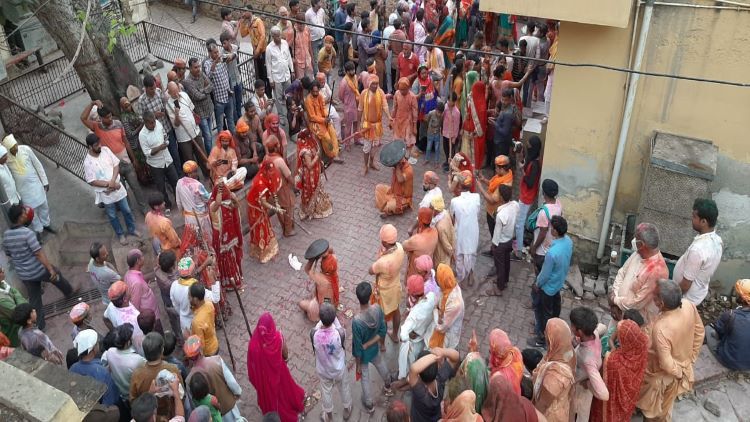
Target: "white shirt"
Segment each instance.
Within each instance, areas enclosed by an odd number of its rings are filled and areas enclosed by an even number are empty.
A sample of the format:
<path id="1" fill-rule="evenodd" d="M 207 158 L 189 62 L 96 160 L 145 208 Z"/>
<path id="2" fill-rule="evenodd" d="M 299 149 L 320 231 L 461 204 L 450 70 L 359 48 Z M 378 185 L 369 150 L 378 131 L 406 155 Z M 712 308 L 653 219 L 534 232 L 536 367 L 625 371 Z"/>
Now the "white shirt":
<path id="1" fill-rule="evenodd" d="M 520 208 L 518 202 L 514 201 L 511 201 L 498 207 L 495 218 L 496 222 L 492 238 L 492 242 L 496 247 L 501 243 L 505 243 L 511 241 L 514 234 L 515 224 Z"/>
<path id="2" fill-rule="evenodd" d="M 179 279 L 172 282 L 170 289 L 170 298 L 179 315 L 181 328 L 184 332 L 186 330 L 190 331 L 193 318 L 193 314 L 189 298 L 189 292 L 190 286 L 187 286 L 180 284 Z M 212 290 L 205 289 L 205 295 L 204 299 L 212 301 L 214 303 L 218 303 L 220 295 L 220 286 L 217 281 L 212 288 Z"/>
<path id="3" fill-rule="evenodd" d="M 317 41 L 322 39 L 325 35 L 325 30 L 323 27 L 325 24 L 325 11 L 321 6 L 316 13 L 311 6 L 305 13 L 305 21 L 312 24 L 316 25 L 320 25 L 320 27 L 312 26 L 308 26 L 310 34 L 311 41 Z"/>
<path id="4" fill-rule="evenodd" d="M 20 203 L 20 196 L 17 191 L 15 182 L 13 177 L 10 171 L 6 165 L 0 165 L 0 184 L 1 184 L 7 200 L 4 204 L 13 205 Z"/>
<path id="5" fill-rule="evenodd" d="M 451 213 L 454 217 L 454 223 L 456 235 L 455 255 L 467 254 L 477 254 L 479 239 L 479 216 L 481 209 L 480 195 L 477 193 L 472 193 L 468 191 L 463 191 L 461 195 L 452 199 L 450 205 L 450 209 Z"/>
<path id="6" fill-rule="evenodd" d="M 272 40 L 268 45 L 266 51 L 266 58 L 267 72 L 271 82 L 276 83 L 280 83 L 290 81 L 293 68 L 292 58 L 286 40 L 282 39 L 278 45 Z"/>
<path id="7" fill-rule="evenodd" d="M 165 103 L 165 108 L 170 120 L 173 125 L 177 142 L 189 142 L 200 134 L 199 127 L 195 122 L 195 118 L 193 113 L 194 105 L 186 92 L 180 92 L 178 100 L 180 105 L 179 110 L 180 125 L 174 125 L 176 109 L 174 103 L 176 99 L 169 97 Z"/>
<path id="8" fill-rule="evenodd" d="M 383 32 L 382 41 L 385 49 L 388 50 L 389 40 L 389 39 L 393 32 L 395 32 L 395 27 L 394 27 L 391 22 L 390 25 L 385 28 L 384 28 Z"/>
<path id="9" fill-rule="evenodd" d="M 388 21 L 389 25 L 394 25 L 392 24 L 396 21 L 395 20 L 400 18 L 399 14 L 396 10 L 389 15 Z"/>
<path id="10" fill-rule="evenodd" d="M 535 36 L 531 35 L 522 36 L 519 40 L 519 45 L 521 41 L 526 40 L 527 45 L 526 52 L 526 57 L 533 58 L 537 58 L 538 54 L 539 38 Z"/>
<path id="11" fill-rule="evenodd" d="M 105 309 L 103 316 L 111 322 L 115 328 L 125 323 L 129 323 L 133 325 L 133 337 L 139 336 L 143 337 L 143 333 L 138 324 L 137 319 L 140 313 L 131 303 L 127 307 L 117 308 L 114 304 L 110 302 Z"/>
<path id="12" fill-rule="evenodd" d="M 114 167 L 119 165 L 120 161 L 111 151 L 109 148 L 102 146 L 100 154 L 96 157 L 88 153 L 84 161 L 84 172 L 85 182 L 90 183 L 97 180 L 102 181 L 108 181 L 112 178 Z M 105 187 L 94 186 L 95 194 L 95 204 L 103 203 L 106 204 L 112 204 L 121 200 L 127 196 L 127 192 L 121 183 L 120 188 L 111 192 L 106 192 L 107 188 Z M 119 173 L 115 182 L 120 182 L 120 177 Z"/>
<path id="13" fill-rule="evenodd" d="M 167 147 L 156 154 L 152 156 L 152 150 L 167 142 L 167 137 L 160 122 L 156 119 L 154 130 L 148 130 L 146 126 L 144 125 L 139 134 L 139 143 L 148 165 L 155 168 L 167 168 L 173 161 Z"/>
<path id="14" fill-rule="evenodd" d="M 14 157 L 9 151 L 6 165 L 14 179 L 17 192 L 20 196 L 24 204 L 34 208 L 38 207 L 47 201 L 45 188 L 43 187 L 49 184 L 44 168 L 30 147 L 26 145 L 19 145 L 17 153 Z M 17 171 L 17 166 L 21 166 L 25 168 L 24 172 Z"/>
<path id="15" fill-rule="evenodd" d="M 693 282 L 683 297 L 697 306 L 704 300 L 707 294 L 710 280 L 715 271 L 720 263 L 723 250 L 723 242 L 720 236 L 714 231 L 708 233 L 697 235 L 687 250 L 679 259 L 674 269 L 673 278 L 676 282 L 680 283 L 684 277 Z"/>
<path id="16" fill-rule="evenodd" d="M 424 197 L 421 201 L 419 205 L 420 208 L 430 208 L 432 200 L 437 197 L 442 197 L 442 192 L 440 187 L 436 185 L 436 187 L 426 192 Z"/>

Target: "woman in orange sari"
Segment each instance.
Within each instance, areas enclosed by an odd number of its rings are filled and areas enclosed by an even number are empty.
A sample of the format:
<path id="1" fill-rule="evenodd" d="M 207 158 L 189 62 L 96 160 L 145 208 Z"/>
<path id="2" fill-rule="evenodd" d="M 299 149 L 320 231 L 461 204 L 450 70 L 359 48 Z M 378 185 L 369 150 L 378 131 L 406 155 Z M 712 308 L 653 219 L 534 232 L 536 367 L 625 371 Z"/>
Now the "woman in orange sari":
<path id="1" fill-rule="evenodd" d="M 469 154 L 473 159 L 475 168 L 482 168 L 484 164 L 485 144 L 485 140 L 487 132 L 487 115 L 486 86 L 483 80 L 478 80 L 478 74 L 475 70 L 467 73 L 466 77 L 467 83 L 466 88 L 471 94 L 467 96 L 466 115 L 463 126 L 464 132 L 469 135 L 469 150 L 474 154 Z"/>
<path id="2" fill-rule="evenodd" d="M 322 164 L 319 144 L 315 138 L 309 130 L 305 128 L 299 132 L 297 139 L 297 172 L 295 180 L 296 187 L 300 190 L 300 203 L 299 212 L 301 220 L 310 219 L 319 219 L 327 217 L 332 214 L 332 204 L 329 195 L 324 191 L 321 178 Z"/>
<path id="3" fill-rule="evenodd" d="M 514 392 L 519 395 L 521 394 L 521 383 L 524 367 L 521 352 L 517 347 L 513 346 L 507 334 L 502 329 L 494 329 L 490 332 L 489 339 L 489 349 L 490 355 L 489 359 L 490 375 L 500 374 L 507 379 Z"/>
<path id="4" fill-rule="evenodd" d="M 443 18 L 442 22 L 437 30 L 437 34 L 434 40 L 434 43 L 442 47 L 454 47 L 456 31 L 453 17 L 449 15 L 448 8 L 444 6 L 441 14 Z M 449 68 L 455 56 L 455 50 L 446 48 L 442 48 L 444 53 L 445 69 Z"/>
<path id="5" fill-rule="evenodd" d="M 251 224 L 249 236 L 249 255 L 256 258 L 265 263 L 272 259 L 278 252 L 278 244 L 270 222 L 268 211 L 283 212 L 277 201 L 276 195 L 282 184 L 280 170 L 270 161 L 264 161 L 256 177 L 254 177 L 246 198 L 248 203 L 248 220 Z"/>
<path id="6" fill-rule="evenodd" d="M 590 419 L 593 422 L 611 422 L 629 420 L 634 410 L 639 397 L 640 389 L 647 363 L 649 339 L 642 331 L 636 323 L 630 320 L 623 320 L 618 323 L 616 333 L 620 346 L 605 357 L 602 371 L 604 380 L 610 395 L 609 401 L 605 402 L 595 399 L 592 404 Z"/>

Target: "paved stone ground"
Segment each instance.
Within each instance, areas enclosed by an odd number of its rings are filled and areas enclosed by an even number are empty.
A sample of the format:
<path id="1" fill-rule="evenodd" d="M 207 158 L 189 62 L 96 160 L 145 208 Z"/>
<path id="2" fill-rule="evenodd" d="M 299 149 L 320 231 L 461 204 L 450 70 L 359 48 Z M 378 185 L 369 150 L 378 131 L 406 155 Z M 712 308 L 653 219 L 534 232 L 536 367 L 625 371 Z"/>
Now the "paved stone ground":
<path id="1" fill-rule="evenodd" d="M 357 305 L 354 288 L 360 281 L 373 281 L 366 273 L 378 250 L 378 230 L 384 222 L 374 206 L 374 188 L 376 184 L 390 182 L 390 170 L 386 169 L 361 177 L 362 154 L 356 146 L 342 154 L 347 163 L 328 168 L 328 180 L 325 186 L 333 201 L 335 213 L 327 219 L 303 223 L 309 234 L 297 227 L 297 237 L 279 239 L 280 253 L 275 259 L 264 265 L 247 258 L 243 264 L 248 286 L 241 296 L 252 329 L 262 312 L 271 312 L 288 343 L 290 353 L 289 366 L 294 377 L 312 397 L 306 418 L 316 420 L 320 414 L 318 381 L 308 332 L 312 325 L 298 308 L 296 302 L 310 296 L 312 286 L 302 272 L 295 272 L 287 263 L 287 255 L 292 254 L 301 257 L 309 243 L 318 238 L 328 238 L 338 257 L 340 282 L 344 290 L 340 296 L 345 310 L 339 313 L 339 319 L 350 331 L 350 319 L 345 314 L 350 310 L 356 313 Z M 488 351 L 487 335 L 493 327 L 503 328 L 517 346 L 524 348 L 532 326 L 533 314 L 522 306 L 528 301 L 529 287 L 533 279 L 533 267 L 525 262 L 513 262 L 511 272 L 511 284 L 503 297 L 488 297 L 481 294 L 487 286 L 481 282 L 493 263 L 488 257 L 479 256 L 476 268 L 478 282 L 472 287 L 462 286 L 466 309 L 460 353 L 464 354 L 472 330 L 476 330 L 481 350 L 486 355 Z M 748 420 L 747 395 L 750 387 L 746 381 L 723 381 L 713 386 L 699 388 L 697 395 L 675 405 L 675 416 L 702 420 L 735 420 L 732 409 L 736 411 L 736 420 Z M 243 415 L 253 422 L 260 419 L 255 393 L 247 378 L 246 357 L 249 335 L 235 296 L 229 298 L 235 312 L 224 332 L 220 332 L 221 356 L 230 365 L 229 349 L 225 343 L 228 337 L 235 360 L 235 374 L 243 389 L 240 407 Z M 214 36 L 219 22 L 202 16 L 195 24 L 190 24 L 190 15 L 186 10 L 155 4 L 151 8 L 152 22 L 177 28 L 203 38 Z M 350 384 L 355 406 L 353 421 L 382 421 L 388 401 L 382 396 L 377 399 L 375 415 L 366 415 L 359 401 L 361 389 L 355 381 L 350 346 L 347 350 Z M 57 346 L 64 350 L 71 346 L 69 321 L 63 316 L 48 320 L 48 332 Z M 595 302 L 578 301 L 565 292 L 561 317 L 566 319 L 571 308 L 583 304 L 594 307 L 605 324 L 610 318 Z M 416 212 L 412 211 L 404 215 L 387 219 L 400 230 L 399 240 L 405 240 L 407 230 L 414 220 Z M 696 370 L 698 380 L 721 373 L 716 362 L 703 359 L 704 352 Z M 415 166 L 415 204 L 422 198 L 421 179 L 425 169 L 421 162 Z M 489 248 L 489 237 L 482 212 L 480 219 L 480 251 Z M 397 348 L 388 340 L 387 360 L 392 371 L 396 369 Z M 721 416 L 716 418 L 702 407 L 706 397 L 719 405 Z M 336 421 L 342 418 L 340 399 L 335 393 Z M 445 175 L 441 172 L 441 187 L 447 192 Z M 104 308 L 100 304 L 95 308 L 95 315 L 100 315 Z M 278 222 L 274 220 L 275 233 L 281 233 Z M 100 320 L 94 320 L 95 325 L 104 330 Z M 372 376 L 378 386 L 380 381 L 378 376 Z M 390 139 L 390 133 L 386 132 L 384 139 Z M 403 400 L 410 401 L 407 393 Z"/>

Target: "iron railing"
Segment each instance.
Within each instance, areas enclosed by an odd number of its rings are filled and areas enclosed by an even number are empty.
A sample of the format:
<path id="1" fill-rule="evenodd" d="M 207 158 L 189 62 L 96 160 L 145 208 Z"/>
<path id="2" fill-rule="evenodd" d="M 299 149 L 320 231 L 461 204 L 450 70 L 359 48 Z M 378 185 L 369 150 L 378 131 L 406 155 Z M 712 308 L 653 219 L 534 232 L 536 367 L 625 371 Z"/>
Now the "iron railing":
<path id="1" fill-rule="evenodd" d="M 87 153 L 87 147 L 73 135 L 54 125 L 28 108 L 18 103 L 4 95 L 0 93 L 0 121 L 7 133 L 13 133 L 16 139 L 20 142 L 31 147 L 80 179 L 85 180 L 84 175 L 83 162 Z"/>
<path id="2" fill-rule="evenodd" d="M 0 92 L 29 108 L 35 108 L 39 106 L 47 107 L 67 97 L 84 89 L 83 85 L 75 71 L 71 69 L 57 83 L 53 83 L 68 65 L 69 61 L 63 56 L 21 75 L 0 84 Z"/>

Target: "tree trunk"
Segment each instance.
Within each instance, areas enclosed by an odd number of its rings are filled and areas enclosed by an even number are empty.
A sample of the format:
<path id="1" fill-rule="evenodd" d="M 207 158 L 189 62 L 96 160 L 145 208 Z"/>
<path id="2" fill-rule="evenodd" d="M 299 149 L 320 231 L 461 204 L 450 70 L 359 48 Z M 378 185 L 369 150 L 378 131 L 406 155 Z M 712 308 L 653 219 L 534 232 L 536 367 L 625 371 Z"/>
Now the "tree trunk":
<path id="1" fill-rule="evenodd" d="M 79 54 L 73 65 L 75 71 L 93 100 L 100 100 L 116 114 L 119 114 L 119 98 L 124 96 L 128 85 L 140 86 L 138 71 L 129 56 L 118 43 L 110 54 L 107 50 L 109 38 L 110 22 L 103 12 L 98 0 L 50 0 L 35 15 L 53 38 L 68 60 L 73 60 L 77 49 L 83 27 L 82 23 L 77 17 L 77 11 L 86 11 L 88 1 L 92 3 L 87 29 Z M 35 0 L 34 8 L 38 8 L 41 0 Z"/>

